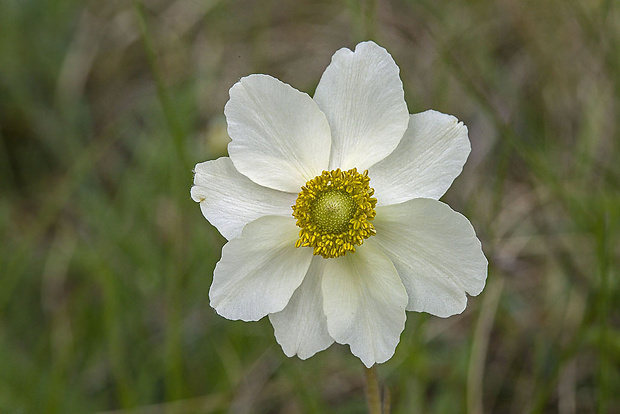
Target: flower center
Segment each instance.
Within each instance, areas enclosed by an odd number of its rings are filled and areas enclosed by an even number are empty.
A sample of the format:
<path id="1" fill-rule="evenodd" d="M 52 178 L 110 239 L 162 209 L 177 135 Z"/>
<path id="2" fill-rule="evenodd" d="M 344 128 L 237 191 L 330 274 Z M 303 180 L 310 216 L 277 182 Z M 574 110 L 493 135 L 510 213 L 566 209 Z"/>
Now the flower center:
<path id="1" fill-rule="evenodd" d="M 370 222 L 376 215 L 375 208 L 377 201 L 373 196 L 375 190 L 369 187 L 370 179 L 366 170 L 362 175 L 355 168 L 344 172 L 339 169 L 327 171 L 307 182 L 302 188 L 293 207 L 293 215 L 297 220 L 297 226 L 301 228 L 295 247 L 314 247 L 314 255 L 320 255 L 325 258 L 331 258 L 343 256 L 348 252 L 355 252 L 355 246 L 362 244 L 364 240 L 376 233 L 374 226 Z"/>
<path id="2" fill-rule="evenodd" d="M 346 229 L 356 210 L 354 200 L 348 193 L 335 190 L 326 192 L 322 196 L 315 200 L 311 208 L 311 213 L 319 230 L 328 233 L 341 233 Z"/>

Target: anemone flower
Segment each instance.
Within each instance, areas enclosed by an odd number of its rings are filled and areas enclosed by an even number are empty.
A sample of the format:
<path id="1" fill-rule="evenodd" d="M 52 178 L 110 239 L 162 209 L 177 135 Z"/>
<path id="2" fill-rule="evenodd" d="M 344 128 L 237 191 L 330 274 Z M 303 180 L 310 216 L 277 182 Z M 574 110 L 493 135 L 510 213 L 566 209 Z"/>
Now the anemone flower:
<path id="1" fill-rule="evenodd" d="M 211 306 L 224 318 L 254 322 L 268 315 L 284 354 L 305 359 L 335 343 L 348 344 L 351 350 L 367 367 L 387 361 L 394 353 L 405 325 L 406 311 L 426 312 L 444 318 L 464 311 L 468 295 L 479 295 L 485 284 L 488 264 L 469 219 L 438 200 L 461 172 L 470 150 L 467 128 L 454 117 L 431 110 L 409 115 L 398 67 L 387 51 L 373 42 L 363 42 L 353 50 L 338 49 L 321 78 L 313 98 L 268 75 L 255 74 L 243 78 L 232 87 L 225 111 L 230 139 L 229 156 L 197 164 L 191 196 L 200 205 L 203 215 L 227 240 L 214 273 L 209 295 Z"/>

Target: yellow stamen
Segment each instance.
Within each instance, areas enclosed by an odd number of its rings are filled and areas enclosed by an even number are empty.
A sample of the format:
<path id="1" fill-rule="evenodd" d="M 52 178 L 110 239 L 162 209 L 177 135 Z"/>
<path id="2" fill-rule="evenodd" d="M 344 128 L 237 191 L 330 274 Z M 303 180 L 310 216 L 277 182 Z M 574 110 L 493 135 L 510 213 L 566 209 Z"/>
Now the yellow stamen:
<path id="1" fill-rule="evenodd" d="M 358 173 L 356 168 L 344 172 L 339 169 L 324 172 L 320 175 L 309 181 L 302 188 L 293 207 L 293 215 L 297 220 L 297 226 L 301 228 L 295 247 L 314 247 L 314 255 L 320 255 L 325 258 L 333 258 L 342 256 L 349 252 L 355 252 L 355 246 L 361 245 L 364 240 L 376 233 L 374 226 L 370 222 L 376 215 L 375 208 L 377 201 L 373 196 L 375 190 L 369 187 L 370 180 L 367 169 L 363 174 Z"/>

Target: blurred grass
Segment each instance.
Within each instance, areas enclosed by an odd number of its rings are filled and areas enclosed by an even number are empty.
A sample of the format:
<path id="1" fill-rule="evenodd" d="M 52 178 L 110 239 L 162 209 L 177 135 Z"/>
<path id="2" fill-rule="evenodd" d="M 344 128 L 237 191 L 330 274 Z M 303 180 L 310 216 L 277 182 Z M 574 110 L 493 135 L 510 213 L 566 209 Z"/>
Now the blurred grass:
<path id="1" fill-rule="evenodd" d="M 534 0 L 307 2 L 189 0 L 163 1 L 3 0 L 0 4 L 0 404 L 0 413 L 138 412 L 143 413 L 256 412 L 363 412 L 363 374 L 359 363 L 344 347 L 334 346 L 307 361 L 286 358 L 275 341 L 269 321 L 247 324 L 218 318 L 208 305 L 208 288 L 224 239 L 205 221 L 189 196 L 192 165 L 225 154 L 227 138 L 222 114 L 229 87 L 249 73 L 268 73 L 311 93 L 334 51 L 371 37 L 389 50 L 400 66 L 410 113 L 432 108 L 458 116 L 468 125 L 473 149 L 466 168 L 444 199 L 472 220 L 491 263 L 488 284 L 462 315 L 445 320 L 411 312 L 395 356 L 378 371 L 391 390 L 393 412 L 620 413 L 620 292 L 620 148 L 620 6 L 615 1 Z"/>

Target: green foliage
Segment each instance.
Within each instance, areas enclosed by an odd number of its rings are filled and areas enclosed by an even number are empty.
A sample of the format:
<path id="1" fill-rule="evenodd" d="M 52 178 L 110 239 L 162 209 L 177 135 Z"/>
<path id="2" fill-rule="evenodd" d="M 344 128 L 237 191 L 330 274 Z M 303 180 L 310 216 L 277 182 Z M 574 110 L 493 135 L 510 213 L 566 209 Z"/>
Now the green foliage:
<path id="1" fill-rule="evenodd" d="M 0 400 L 1 413 L 169 412 L 173 413 L 228 412 L 359 412 L 365 409 L 361 363 L 338 344 L 307 361 L 286 358 L 275 341 L 269 321 L 248 324 L 220 319 L 208 305 L 208 290 L 224 239 L 204 219 L 189 194 L 194 163 L 225 155 L 227 139 L 222 115 L 228 89 L 243 75 L 266 72 L 311 94 L 334 51 L 371 37 L 389 50 L 400 67 L 410 113 L 432 108 L 458 116 L 468 125 L 473 149 L 468 164 L 445 198 L 457 210 L 466 213 L 478 231 L 491 265 L 487 286 L 462 315 L 445 320 L 411 312 L 395 356 L 378 370 L 390 390 L 393 412 L 620 412 L 620 315 L 620 133 L 620 6 L 614 1 L 425 1 L 305 2 L 190 0 L 164 1 L 1 0 L 0 5 Z"/>

